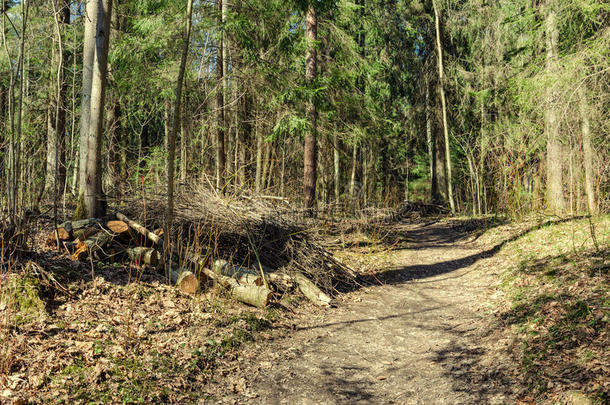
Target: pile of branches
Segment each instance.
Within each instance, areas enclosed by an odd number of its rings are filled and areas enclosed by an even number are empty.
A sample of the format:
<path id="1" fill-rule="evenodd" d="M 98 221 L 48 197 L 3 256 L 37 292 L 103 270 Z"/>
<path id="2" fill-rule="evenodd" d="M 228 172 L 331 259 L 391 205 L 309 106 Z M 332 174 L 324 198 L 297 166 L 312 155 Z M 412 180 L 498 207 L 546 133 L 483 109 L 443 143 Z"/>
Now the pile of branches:
<path id="1" fill-rule="evenodd" d="M 353 289 L 356 284 L 356 276 L 353 270 L 338 260 L 315 240 L 313 233 L 291 212 L 278 206 L 278 200 L 246 194 L 222 195 L 203 187 L 191 189 L 177 196 L 174 211 L 174 219 L 170 238 L 172 251 L 181 268 L 198 275 L 204 269 L 235 278 L 248 274 L 258 281 L 254 275 L 261 274 L 265 275 L 263 282 L 275 283 L 277 288 L 286 291 L 293 285 L 307 295 L 306 288 L 299 280 L 320 291 L 316 295 L 325 294 L 323 300 L 343 291 Z M 147 201 L 146 210 L 142 207 L 128 211 L 138 222 L 144 223 L 152 229 L 162 226 L 165 216 L 165 204 L 161 199 L 157 201 Z M 215 276 L 207 270 L 209 277 Z"/>
<path id="2" fill-rule="evenodd" d="M 385 218 L 385 223 L 398 222 L 405 220 L 415 220 L 428 217 L 436 217 L 449 214 L 449 210 L 445 207 L 440 205 L 429 203 L 425 203 L 421 201 L 404 201 L 399 208 Z"/>

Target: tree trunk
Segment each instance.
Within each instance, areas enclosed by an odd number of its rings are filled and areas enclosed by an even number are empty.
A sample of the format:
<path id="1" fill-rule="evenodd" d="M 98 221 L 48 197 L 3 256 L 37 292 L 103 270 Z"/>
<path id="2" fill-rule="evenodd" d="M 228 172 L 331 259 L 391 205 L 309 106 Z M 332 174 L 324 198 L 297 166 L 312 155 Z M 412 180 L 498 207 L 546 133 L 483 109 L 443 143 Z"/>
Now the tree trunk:
<path id="1" fill-rule="evenodd" d="M 241 124 L 236 118 L 236 122 L 238 134 L 238 174 L 239 182 L 242 187 L 246 185 L 247 178 L 246 173 L 246 157 L 247 139 L 249 138 L 251 130 L 251 121 L 250 111 L 251 105 L 251 95 L 246 94 L 241 105 L 242 105 L 243 122 Z M 238 113 L 236 117 L 240 117 Z"/>
<path id="2" fill-rule="evenodd" d="M 451 212 L 455 214 L 455 206 L 452 187 L 452 168 L 450 152 L 447 112 L 444 87 L 444 79 L 443 56 L 441 39 L 440 34 L 440 12 L 437 5 L 437 0 L 433 0 L 433 4 L 435 19 L 436 42 L 437 54 L 437 61 L 439 81 L 439 85 L 442 113 L 442 119 L 445 149 L 446 174 L 447 196 L 450 206 Z"/>
<path id="3" fill-rule="evenodd" d="M 304 165 L 304 192 L 305 208 L 307 216 L 314 216 L 314 210 L 317 175 L 317 150 L 316 135 L 317 129 L 316 118 L 317 120 L 316 108 L 311 97 L 307 103 L 306 111 L 310 122 L 310 127 L 305 136 Z M 306 20 L 306 36 L 308 43 L 308 54 L 306 60 L 306 73 L 305 78 L 308 85 L 311 86 L 316 78 L 317 54 L 317 14 L 314 5 L 310 4 L 307 11 Z"/>
<path id="4" fill-rule="evenodd" d="M 546 165 L 547 191 L 547 200 L 548 208 L 552 213 L 559 214 L 565 212 L 565 202 L 563 190 L 563 181 L 562 176 L 563 166 L 562 162 L 563 158 L 562 148 L 560 140 L 560 126 L 556 105 L 558 96 L 556 88 L 555 90 L 552 85 L 547 88 L 546 99 L 547 104 L 545 114 L 545 129 L 547 140 Z M 548 73 L 552 74 L 558 71 L 558 39 L 559 33 L 556 22 L 556 17 L 553 0 L 549 0 L 547 4 L 548 10 L 547 17 L 545 22 L 546 34 L 546 68 Z"/>
<path id="5" fill-rule="evenodd" d="M 261 191 L 262 180 L 263 160 L 263 155 L 264 141 L 262 133 L 259 127 L 259 123 L 255 121 L 254 126 L 255 135 L 256 139 L 256 162 L 255 185 L 255 190 L 257 193 Z"/>
<path id="6" fill-rule="evenodd" d="M 86 164 L 89 135 L 90 118 L 91 96 L 94 63 L 95 47 L 96 24 L 98 11 L 98 6 L 99 0 L 87 0 L 85 10 L 84 19 L 85 23 L 84 28 L 83 68 L 82 73 L 81 104 L 80 135 L 79 174 L 78 182 L 79 188 L 79 194 L 85 194 L 86 190 L 85 168 Z"/>
<path id="7" fill-rule="evenodd" d="M 167 98 L 164 103 L 164 146 L 165 150 L 168 150 L 168 143 L 170 135 L 171 129 L 171 101 Z"/>
<path id="8" fill-rule="evenodd" d="M 174 107 L 172 125 L 168 145 L 167 180 L 167 191 L 168 195 L 167 199 L 168 203 L 166 215 L 165 241 L 164 250 L 166 256 L 169 252 L 173 217 L 174 197 L 174 180 L 176 135 L 180 124 L 182 120 L 181 114 L 182 87 L 190 40 L 192 13 L 193 0 L 187 0 L 186 23 L 183 41 L 183 46 L 178 76 L 176 86 Z"/>
<path id="9" fill-rule="evenodd" d="M 223 114 L 223 124 L 225 131 L 225 148 L 226 156 L 225 160 L 226 168 L 226 178 L 225 182 L 229 183 L 233 177 L 233 145 L 232 132 L 230 124 L 230 109 L 227 108 L 227 105 L 231 105 L 230 100 L 229 55 L 230 51 L 229 46 L 229 41 L 226 29 L 226 24 L 229 2 L 229 0 L 221 0 L 222 37 L 222 58 L 223 72 L 222 89 L 224 97 Z"/>
<path id="10" fill-rule="evenodd" d="M 188 146 L 190 137 L 190 132 L 188 126 L 189 124 L 184 117 L 183 113 L 181 117 L 180 146 L 180 161 L 179 178 L 181 183 L 185 183 L 187 180 L 188 150 Z"/>
<path id="11" fill-rule="evenodd" d="M 339 143 L 339 139 L 336 131 L 333 135 L 333 148 L 334 178 L 334 194 L 335 204 L 339 204 L 340 196 L 340 164 Z"/>
<path id="12" fill-rule="evenodd" d="M 435 137 L 432 131 L 432 117 L 430 105 L 430 83 L 429 78 L 425 78 L 425 117 L 427 150 L 429 162 L 429 170 L 431 182 L 430 190 L 432 203 L 439 203 L 442 199 L 439 191 L 439 187 L 437 175 L 437 155 Z"/>
<path id="13" fill-rule="evenodd" d="M 358 163 L 357 157 L 358 155 L 358 148 L 356 140 L 354 140 L 354 144 L 352 146 L 352 164 L 351 171 L 349 189 L 349 193 L 350 207 L 354 212 L 357 207 L 357 198 L 360 197 L 355 195 L 356 191 L 356 179 Z"/>
<path id="14" fill-rule="evenodd" d="M 65 79 L 64 68 L 66 58 L 66 52 L 63 46 L 62 28 L 59 25 L 66 25 L 70 24 L 70 0 L 61 0 L 59 3 L 61 9 L 57 10 L 57 24 L 58 28 L 57 37 L 58 43 L 57 66 L 57 77 L 52 82 L 50 95 L 56 95 L 55 101 L 49 103 L 47 123 L 47 154 L 45 188 L 48 190 L 54 190 L 57 184 L 57 192 L 62 193 L 66 175 L 65 154 L 65 147 L 66 107 L 67 83 Z"/>
<path id="15" fill-rule="evenodd" d="M 271 149 L 272 147 L 271 143 L 267 142 L 263 142 L 264 146 L 264 155 L 262 164 L 263 166 L 261 180 L 261 185 L 259 189 L 264 190 L 266 186 L 269 173 Z"/>
<path id="16" fill-rule="evenodd" d="M 108 187 L 119 186 L 115 188 L 115 196 L 120 196 L 121 192 L 120 182 L 122 178 L 123 166 L 121 138 L 121 122 L 120 124 L 121 109 L 118 100 L 112 100 L 108 112 L 106 119 L 106 130 L 108 135 L 107 140 L 107 150 L 108 150 L 106 167 L 107 171 L 107 179 L 106 183 Z"/>
<path id="17" fill-rule="evenodd" d="M 216 107 L 217 111 L 216 116 L 216 186 L 219 191 L 224 187 L 225 168 L 226 164 L 225 144 L 224 93 L 224 81 L 223 56 L 224 54 L 222 32 L 217 40 L 216 68 L 217 78 L 217 103 Z M 217 6 L 220 13 L 218 19 L 219 26 L 222 26 L 223 21 L 222 14 L 222 6 L 223 0 L 217 0 Z"/>
<path id="18" fill-rule="evenodd" d="M 594 151 L 592 147 L 589 113 L 589 107 L 587 101 L 585 89 L 581 88 L 579 96 L 580 100 L 581 125 L 583 158 L 585 191 L 587 199 L 587 206 L 589 214 L 593 215 L 597 213 L 597 207 L 594 188 L 595 178 L 593 167 L 595 158 Z"/>
<path id="19" fill-rule="evenodd" d="M 112 7 L 112 0 L 96 0 L 97 5 L 95 19 L 91 21 L 95 28 L 94 44 L 85 44 L 85 49 L 92 45 L 95 46 L 93 62 L 93 72 L 91 83 L 91 97 L 89 123 L 85 165 L 81 170 L 84 170 L 84 200 L 89 217 L 99 217 L 103 215 L 105 210 L 103 202 L 101 175 L 101 151 L 106 82 L 107 78 L 107 61 L 109 44 L 110 22 Z"/>
<path id="20" fill-rule="evenodd" d="M 9 220 L 12 225 L 17 221 L 17 210 L 20 150 L 21 136 L 21 126 L 23 106 L 24 80 L 23 81 L 24 65 L 23 61 L 24 57 L 26 31 L 29 6 L 30 1 L 23 1 L 21 10 L 22 12 L 21 16 L 22 20 L 19 45 L 19 52 L 17 60 L 17 74 L 14 73 L 11 57 L 6 40 L 5 27 L 6 14 L 3 12 L 3 25 L 2 30 L 3 40 L 8 60 L 10 64 L 9 109 L 9 114 L 10 136 L 8 148 L 7 191 L 7 196 L 9 212 Z M 17 77 L 19 77 L 19 100 L 16 113 L 15 111 L 15 90 Z M 15 126 L 15 118 L 17 118 L 17 122 Z"/>

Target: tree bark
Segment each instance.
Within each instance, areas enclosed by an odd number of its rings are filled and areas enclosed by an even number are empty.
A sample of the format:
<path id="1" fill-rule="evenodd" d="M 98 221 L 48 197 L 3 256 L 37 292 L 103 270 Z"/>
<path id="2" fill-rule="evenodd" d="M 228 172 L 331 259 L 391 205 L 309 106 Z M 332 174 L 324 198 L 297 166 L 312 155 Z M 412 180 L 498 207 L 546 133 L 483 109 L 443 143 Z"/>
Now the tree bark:
<path id="1" fill-rule="evenodd" d="M 308 299 L 312 301 L 315 305 L 325 307 L 330 305 L 331 299 L 328 295 L 323 292 L 310 280 L 301 273 L 298 272 L 293 275 L 293 279 L 295 280 L 298 285 L 299 289 Z"/>
<path id="2" fill-rule="evenodd" d="M 595 154 L 592 146 L 589 114 L 589 107 L 585 90 L 581 88 L 579 96 L 580 100 L 581 127 L 582 135 L 582 143 L 583 157 L 585 192 L 587 199 L 587 207 L 590 215 L 595 215 L 597 212 L 597 207 L 594 188 L 595 176 L 593 168 L 595 158 Z"/>
<path id="3" fill-rule="evenodd" d="M 340 171 L 340 158 L 339 149 L 340 145 L 338 136 L 336 132 L 333 135 L 333 155 L 334 173 L 333 171 L 334 177 L 334 196 L 335 204 L 339 204 L 340 198 L 340 180 L 341 176 Z"/>
<path id="4" fill-rule="evenodd" d="M 432 0 L 435 18 L 436 43 L 437 53 L 437 61 L 439 81 L 439 86 L 441 103 L 443 131 L 444 136 L 445 150 L 446 173 L 447 177 L 446 181 L 447 185 L 447 196 L 450 206 L 451 212 L 455 214 L 455 204 L 453 196 L 452 181 L 452 168 L 450 152 L 450 148 L 448 126 L 447 111 L 444 87 L 444 76 L 443 59 L 442 44 L 440 34 L 440 12 L 437 5 L 437 0 Z"/>
<path id="5" fill-rule="evenodd" d="M 129 225 L 134 230 L 139 233 L 147 239 L 151 241 L 156 245 L 160 245 L 163 240 L 160 236 L 150 231 L 140 224 L 130 219 L 123 214 L 117 211 L 116 215 L 117 219 L 123 221 Z"/>
<path id="6" fill-rule="evenodd" d="M 155 267 L 159 264 L 160 259 L 160 255 L 158 251 L 153 248 L 143 247 L 135 247 L 133 248 L 126 249 L 126 253 L 130 260 L 141 265 L 149 265 Z"/>
<path id="7" fill-rule="evenodd" d="M 264 141 L 261 129 L 260 131 L 258 122 L 255 121 L 254 126 L 255 135 L 256 139 L 256 161 L 255 184 L 255 190 L 257 193 L 261 191 L 262 178 L 263 162 L 263 155 Z"/>
<path id="8" fill-rule="evenodd" d="M 307 216 L 313 216 L 315 212 L 314 208 L 316 191 L 317 169 L 317 144 L 316 140 L 317 126 L 316 120 L 317 120 L 316 108 L 311 96 L 307 103 L 306 110 L 307 116 L 310 122 L 310 127 L 305 136 L 304 165 L 304 189 L 305 211 Z M 310 4 L 307 11 L 306 20 L 306 36 L 308 43 L 308 52 L 306 60 L 306 72 L 305 77 L 307 84 L 311 88 L 316 78 L 317 56 L 317 13 L 313 4 Z"/>
<path id="9" fill-rule="evenodd" d="M 272 291 L 268 288 L 264 286 L 248 285 L 242 285 L 235 279 L 218 274 L 208 269 L 204 268 L 203 271 L 206 275 L 228 289 L 231 297 L 237 300 L 263 309 L 267 304 L 272 295 Z"/>
<path id="10" fill-rule="evenodd" d="M 81 179 L 85 178 L 82 187 L 86 208 L 89 217 L 99 217 L 104 214 L 105 208 L 103 202 L 101 172 L 101 147 L 107 73 L 107 64 L 110 30 L 110 20 L 112 12 L 112 0 L 96 0 L 88 3 L 88 5 L 94 5 L 91 10 L 95 15 L 88 14 L 91 20 L 86 23 L 94 26 L 95 34 L 89 43 L 85 42 L 84 47 L 84 54 L 88 56 L 90 47 L 94 47 L 92 74 L 90 91 L 89 124 L 87 131 L 87 138 L 86 149 L 81 151 L 81 156 L 85 152 L 84 164 L 81 168 Z M 88 66 L 84 66 L 85 71 Z"/>
<path id="11" fill-rule="evenodd" d="M 57 183 L 57 193 L 62 193 L 66 175 L 65 154 L 65 145 L 66 109 L 67 83 L 65 79 L 64 66 L 66 58 L 66 52 L 63 45 L 62 26 L 70 24 L 70 0 L 61 0 L 59 3 L 60 6 L 56 16 L 58 29 L 57 36 L 58 43 L 57 66 L 57 77 L 52 81 L 50 94 L 56 96 L 55 100 L 49 103 L 47 122 L 47 154 L 45 188 L 53 191 Z"/>
<path id="12" fill-rule="evenodd" d="M 216 116 L 216 186 L 219 191 L 224 187 L 225 168 L 226 166 L 225 142 L 224 95 L 224 88 L 223 49 L 223 39 L 221 33 L 217 41 L 216 67 L 217 79 L 217 103 L 216 107 L 217 111 Z M 222 26 L 223 21 L 222 16 L 222 6 L 223 0 L 217 0 L 217 6 L 220 13 L 219 17 L 219 26 Z"/>
<path id="13" fill-rule="evenodd" d="M 91 87 L 93 75 L 93 67 L 95 51 L 95 39 L 98 4 L 99 0 L 87 0 L 85 8 L 84 21 L 84 38 L 81 101 L 80 137 L 79 174 L 78 180 L 79 190 L 79 194 L 85 194 L 85 168 L 87 157 L 87 152 L 89 132 L 91 97 Z"/>
<path id="14" fill-rule="evenodd" d="M 545 114 L 545 129 L 547 141 L 546 164 L 547 192 L 547 202 L 549 211 L 556 214 L 562 214 L 565 210 L 565 202 L 563 190 L 563 180 L 562 176 L 563 166 L 563 157 L 562 148 L 560 140 L 560 126 L 556 105 L 558 96 L 556 88 L 555 90 L 552 85 L 547 88 L 546 99 L 547 104 Z M 548 8 L 547 17 L 545 21 L 546 37 L 546 65 L 547 73 L 552 74 L 556 73 L 558 69 L 558 42 L 559 32 L 557 26 L 553 0 L 549 0 L 546 6 Z"/>
<path id="15" fill-rule="evenodd" d="M 121 188 L 119 184 L 122 178 L 124 164 L 121 141 L 121 108 L 117 99 L 111 101 L 106 120 L 106 130 L 108 134 L 107 143 L 107 147 L 108 151 L 106 168 L 107 168 L 107 186 L 119 185 L 116 189 L 116 194 L 121 195 Z"/>
<path id="16" fill-rule="evenodd" d="M 236 118 L 236 122 L 238 134 L 238 174 L 239 182 L 242 187 L 246 185 L 246 156 L 247 140 L 250 136 L 251 128 L 251 117 L 250 110 L 252 102 L 251 101 L 251 97 L 248 92 L 243 99 L 242 106 L 243 122 L 240 123 Z M 239 117 L 238 113 L 236 117 Z"/>
<path id="17" fill-rule="evenodd" d="M 170 136 L 171 128 L 171 101 L 167 98 L 164 103 L 164 146 L 165 150 L 168 150 L 168 144 Z"/>
<path id="18" fill-rule="evenodd" d="M 187 0 L 186 21 L 185 31 L 183 39 L 183 46 L 179 71 L 176 85 L 173 117 L 170 135 L 168 142 L 167 182 L 168 204 L 166 215 L 165 241 L 164 250 L 166 254 L 169 252 L 171 231 L 173 219 L 174 197 L 174 180 L 176 135 L 181 121 L 181 111 L 182 87 L 190 40 L 190 39 L 193 1 L 194 0 Z"/>
<path id="19" fill-rule="evenodd" d="M 426 139 L 429 164 L 429 172 L 431 181 L 430 194 L 432 202 L 436 204 L 440 202 L 442 198 L 440 194 L 437 173 L 437 155 L 435 137 L 432 131 L 432 125 L 433 117 L 430 110 L 430 82 L 429 78 L 425 78 L 425 111 Z"/>
<path id="20" fill-rule="evenodd" d="M 226 183 L 230 183 L 234 175 L 233 161 L 234 163 L 233 148 L 234 144 L 232 134 L 232 129 L 230 123 L 231 112 L 227 107 L 227 105 L 231 105 L 230 100 L 229 56 L 230 50 L 229 39 L 227 33 L 226 24 L 229 2 L 229 0 L 221 0 L 222 36 L 222 57 L 223 73 L 222 88 L 224 98 L 223 113 L 223 124 L 225 131 L 225 148 L 226 156 L 225 160 L 226 168 Z"/>

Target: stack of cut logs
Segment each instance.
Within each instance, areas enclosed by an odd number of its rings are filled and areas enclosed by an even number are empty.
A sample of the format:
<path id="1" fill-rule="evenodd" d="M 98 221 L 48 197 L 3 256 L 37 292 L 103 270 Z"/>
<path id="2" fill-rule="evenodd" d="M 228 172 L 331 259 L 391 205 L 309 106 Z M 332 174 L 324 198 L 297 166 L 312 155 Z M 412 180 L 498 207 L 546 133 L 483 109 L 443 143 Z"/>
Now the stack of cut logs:
<path id="1" fill-rule="evenodd" d="M 195 273 L 179 266 L 177 258 L 171 258 L 167 273 L 172 283 L 185 293 L 194 294 L 210 280 L 228 291 L 231 297 L 244 303 L 258 307 L 265 307 L 277 292 L 287 293 L 296 286 L 308 299 L 318 306 L 330 306 L 331 298 L 323 292 L 309 279 L 300 272 L 285 273 L 273 270 L 261 264 L 256 268 L 236 266 L 224 260 L 211 261 L 209 251 L 204 254 L 191 252 L 184 261 L 187 267 L 197 269 Z M 115 215 L 102 218 L 92 218 L 61 223 L 49 236 L 47 242 L 53 246 L 59 245 L 70 254 L 73 260 L 102 260 L 111 261 L 128 260 L 136 265 L 153 267 L 159 269 L 164 267 L 161 253 L 164 245 L 162 229 L 151 231 L 118 211 Z M 213 269 L 206 268 L 210 263 Z"/>

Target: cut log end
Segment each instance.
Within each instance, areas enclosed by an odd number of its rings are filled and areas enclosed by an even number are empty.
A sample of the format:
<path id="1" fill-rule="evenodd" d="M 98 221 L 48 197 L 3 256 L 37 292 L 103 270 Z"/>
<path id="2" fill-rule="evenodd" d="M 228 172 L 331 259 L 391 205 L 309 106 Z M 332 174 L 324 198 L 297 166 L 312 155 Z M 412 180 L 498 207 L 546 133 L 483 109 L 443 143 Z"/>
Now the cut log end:
<path id="1" fill-rule="evenodd" d="M 189 271 L 183 271 L 179 276 L 176 285 L 180 290 L 186 293 L 190 294 L 194 294 L 199 291 L 200 285 L 199 281 L 195 274 Z"/>
<path id="2" fill-rule="evenodd" d="M 70 232 L 63 227 L 58 227 L 57 230 L 57 234 L 55 231 L 51 231 L 47 239 L 47 245 L 52 246 L 57 244 L 57 237 L 59 237 L 59 240 L 63 242 L 64 241 L 69 241 L 71 238 Z"/>
<path id="3" fill-rule="evenodd" d="M 129 232 L 129 228 L 128 224 L 123 221 L 119 220 L 111 220 L 106 223 L 106 227 L 112 231 L 116 234 L 120 235 Z"/>

